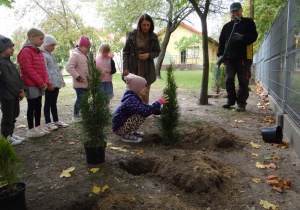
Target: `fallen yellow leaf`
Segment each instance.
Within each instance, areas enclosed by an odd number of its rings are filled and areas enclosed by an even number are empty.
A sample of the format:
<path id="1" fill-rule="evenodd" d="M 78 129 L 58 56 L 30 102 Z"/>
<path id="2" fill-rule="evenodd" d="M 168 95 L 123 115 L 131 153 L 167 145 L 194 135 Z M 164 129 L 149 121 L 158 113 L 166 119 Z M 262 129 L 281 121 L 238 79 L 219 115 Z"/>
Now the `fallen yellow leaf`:
<path id="1" fill-rule="evenodd" d="M 103 192 L 110 187 L 107 186 L 109 185 L 105 185 L 102 189 L 102 193 Z"/>
<path id="2" fill-rule="evenodd" d="M 71 177 L 70 171 L 71 172 L 75 170 L 75 167 L 71 167 L 67 169 L 62 171 L 61 175 L 60 173 L 60 178 L 65 177 Z"/>
<path id="3" fill-rule="evenodd" d="M 273 155 L 272 158 L 275 159 L 280 159 L 280 157 L 275 155 Z"/>
<path id="4" fill-rule="evenodd" d="M 23 125 L 20 125 L 16 128 L 26 128 L 26 125 L 22 124 Z"/>
<path id="5" fill-rule="evenodd" d="M 257 157 L 258 155 L 259 157 L 259 154 L 253 153 L 252 154 L 252 155 Z"/>
<path id="6" fill-rule="evenodd" d="M 108 144 L 107 142 L 107 146 L 111 146 L 113 144 L 109 142 Z"/>
<path id="7" fill-rule="evenodd" d="M 256 162 L 256 167 L 259 168 L 265 168 L 267 167 L 259 162 Z"/>
<path id="8" fill-rule="evenodd" d="M 99 168 L 94 168 L 90 169 L 91 172 L 95 173 L 99 171 Z"/>
<path id="9" fill-rule="evenodd" d="M 233 120 L 236 122 L 241 123 L 245 122 L 242 120 Z"/>
<path id="10" fill-rule="evenodd" d="M 261 200 L 260 199 L 260 204 L 264 206 L 262 207 L 269 210 L 271 207 L 272 209 L 273 210 L 277 210 L 277 206 L 273 204 L 268 202 L 269 201 Z"/>
<path id="11" fill-rule="evenodd" d="M 261 179 L 259 178 L 252 178 L 252 180 L 256 183 L 260 183 L 261 181 Z"/>
<path id="12" fill-rule="evenodd" d="M 258 144 L 257 144 L 252 141 L 251 144 L 252 147 L 255 148 L 260 148 L 262 146 Z"/>
<path id="13" fill-rule="evenodd" d="M 97 186 L 94 185 L 93 188 L 92 192 L 96 194 L 100 194 L 99 193 L 101 190 L 101 188 Z"/>
<path id="14" fill-rule="evenodd" d="M 111 151 L 112 150 L 123 152 L 127 152 L 129 150 L 125 149 L 121 148 L 122 147 L 110 147 Z"/>
<path id="15" fill-rule="evenodd" d="M 144 151 L 141 147 L 139 151 L 140 153 L 144 153 Z"/>

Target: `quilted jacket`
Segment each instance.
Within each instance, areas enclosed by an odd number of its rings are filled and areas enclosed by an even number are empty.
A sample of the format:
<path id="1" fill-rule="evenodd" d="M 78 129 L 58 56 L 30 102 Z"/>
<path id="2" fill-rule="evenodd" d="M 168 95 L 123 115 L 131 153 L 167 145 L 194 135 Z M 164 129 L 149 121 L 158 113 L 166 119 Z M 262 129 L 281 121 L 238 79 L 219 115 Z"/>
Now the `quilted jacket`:
<path id="1" fill-rule="evenodd" d="M 86 77 L 88 74 L 88 56 L 82 52 L 77 48 L 75 48 L 71 55 L 67 64 L 67 70 L 71 75 L 73 79 L 73 87 L 74 89 L 79 88 L 87 88 L 88 84 L 86 78 Z M 79 76 L 80 76 L 86 79 L 80 82 L 75 79 Z"/>
<path id="2" fill-rule="evenodd" d="M 19 64 L 21 77 L 23 79 L 25 86 L 40 86 L 44 84 L 44 83 L 49 84 L 49 80 L 47 71 L 45 66 L 44 57 L 42 51 L 38 48 L 28 43 L 25 43 L 25 44 L 19 53 L 17 57 L 17 60 Z"/>

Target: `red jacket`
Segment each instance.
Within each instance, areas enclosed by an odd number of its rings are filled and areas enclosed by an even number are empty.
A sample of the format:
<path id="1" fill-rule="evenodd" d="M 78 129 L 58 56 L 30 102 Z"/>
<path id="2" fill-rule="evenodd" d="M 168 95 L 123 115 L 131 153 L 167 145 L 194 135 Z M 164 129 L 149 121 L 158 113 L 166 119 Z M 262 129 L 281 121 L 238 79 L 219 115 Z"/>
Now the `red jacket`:
<path id="1" fill-rule="evenodd" d="M 17 60 L 19 64 L 21 78 L 23 79 L 25 86 L 40 86 L 44 84 L 45 83 L 50 84 L 48 74 L 45 66 L 44 57 L 42 51 L 38 48 L 31 46 L 24 46 L 19 53 L 17 57 Z"/>

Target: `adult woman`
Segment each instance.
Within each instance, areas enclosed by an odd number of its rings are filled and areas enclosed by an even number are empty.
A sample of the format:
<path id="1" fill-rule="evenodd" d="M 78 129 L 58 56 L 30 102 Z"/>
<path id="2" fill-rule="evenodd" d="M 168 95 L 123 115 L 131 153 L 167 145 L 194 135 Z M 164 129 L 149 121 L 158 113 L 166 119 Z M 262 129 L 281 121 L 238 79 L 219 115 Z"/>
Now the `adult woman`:
<path id="1" fill-rule="evenodd" d="M 145 96 L 142 98 L 145 103 L 149 103 L 149 93 L 151 84 L 156 80 L 156 75 L 155 71 L 154 58 L 158 57 L 160 52 L 160 48 L 157 35 L 153 32 L 154 30 L 154 26 L 152 18 L 148 14 L 144 14 L 139 17 L 137 28 L 132 31 L 128 33 L 125 45 L 123 49 L 123 77 L 131 73 L 145 78 L 147 82 Z"/>

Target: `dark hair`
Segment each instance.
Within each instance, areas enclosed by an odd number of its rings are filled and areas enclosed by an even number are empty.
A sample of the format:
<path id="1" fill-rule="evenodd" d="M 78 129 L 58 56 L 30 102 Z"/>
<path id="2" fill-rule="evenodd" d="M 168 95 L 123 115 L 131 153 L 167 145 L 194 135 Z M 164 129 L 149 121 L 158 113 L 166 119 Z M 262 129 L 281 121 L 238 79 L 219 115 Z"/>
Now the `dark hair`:
<path id="1" fill-rule="evenodd" d="M 141 30 L 141 24 L 143 20 L 149 21 L 151 25 L 150 26 L 149 33 L 152 33 L 154 30 L 154 24 L 152 19 L 151 16 L 148 15 L 148 14 L 144 14 L 140 16 L 138 20 L 137 28 L 140 32 Z"/>

